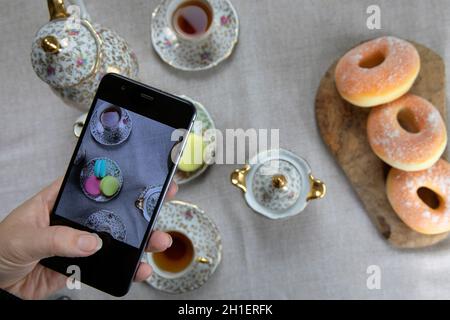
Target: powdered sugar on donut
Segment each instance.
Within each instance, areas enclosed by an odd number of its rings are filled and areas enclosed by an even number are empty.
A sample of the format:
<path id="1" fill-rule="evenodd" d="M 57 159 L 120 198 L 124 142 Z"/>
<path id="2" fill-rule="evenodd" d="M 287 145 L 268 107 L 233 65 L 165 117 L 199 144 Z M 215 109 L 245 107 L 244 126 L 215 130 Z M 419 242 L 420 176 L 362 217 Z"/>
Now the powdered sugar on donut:
<path id="1" fill-rule="evenodd" d="M 431 214 L 428 210 L 426 211 L 424 211 L 422 215 L 423 218 L 426 219 L 430 219 L 432 215 Z"/>
<path id="2" fill-rule="evenodd" d="M 367 126 L 367 130 L 369 142 L 374 152 L 386 162 L 392 166 L 397 167 L 397 165 L 408 166 L 423 163 L 434 158 L 437 160 L 444 150 L 445 145 L 447 141 L 447 136 L 445 124 L 439 112 L 431 103 L 420 97 L 411 94 L 407 94 L 393 102 L 372 109 L 369 116 Z M 409 132 L 401 126 L 398 120 L 398 114 L 403 110 L 407 110 L 413 116 L 413 120 L 418 128 L 419 132 Z"/>
<path id="3" fill-rule="evenodd" d="M 444 160 L 439 160 L 434 166 L 426 170 L 415 172 L 407 172 L 396 169 L 392 169 L 388 176 L 387 185 L 387 192 L 388 198 L 393 208 L 400 218 L 409 226 L 416 231 L 427 234 L 436 234 L 450 231 L 450 164 Z M 423 187 L 427 188 L 436 193 L 439 199 L 439 204 L 437 208 L 432 208 L 418 196 L 418 190 Z"/>
<path id="4" fill-rule="evenodd" d="M 348 97 L 369 96 L 375 94 L 386 94 L 400 86 L 409 82 L 416 77 L 420 66 L 420 58 L 414 46 L 408 42 L 394 37 L 382 37 L 362 44 L 349 51 L 339 62 L 336 68 L 335 78 L 338 89 L 343 97 Z M 361 67 L 362 62 L 376 55 L 380 55 L 384 57 L 384 61 L 380 64 L 371 68 Z"/>
<path id="5" fill-rule="evenodd" d="M 436 130 L 440 127 L 439 124 L 440 124 L 442 120 L 440 114 L 437 110 L 432 110 L 429 114 L 427 118 L 429 124 L 432 129 Z"/>

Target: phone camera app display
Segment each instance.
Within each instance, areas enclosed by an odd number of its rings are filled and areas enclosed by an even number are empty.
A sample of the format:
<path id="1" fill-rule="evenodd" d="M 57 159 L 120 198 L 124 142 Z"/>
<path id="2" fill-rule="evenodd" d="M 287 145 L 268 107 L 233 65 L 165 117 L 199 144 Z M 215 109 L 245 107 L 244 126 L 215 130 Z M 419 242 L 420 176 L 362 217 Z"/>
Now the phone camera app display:
<path id="1" fill-rule="evenodd" d="M 172 141 L 172 135 L 175 129 L 169 126 L 110 103 L 99 99 L 96 104 L 79 149 L 69 173 L 68 179 L 55 212 L 58 215 L 89 228 L 95 232 L 106 235 L 139 249 L 158 201 L 168 174 L 170 165 L 167 161 L 176 142 Z"/>

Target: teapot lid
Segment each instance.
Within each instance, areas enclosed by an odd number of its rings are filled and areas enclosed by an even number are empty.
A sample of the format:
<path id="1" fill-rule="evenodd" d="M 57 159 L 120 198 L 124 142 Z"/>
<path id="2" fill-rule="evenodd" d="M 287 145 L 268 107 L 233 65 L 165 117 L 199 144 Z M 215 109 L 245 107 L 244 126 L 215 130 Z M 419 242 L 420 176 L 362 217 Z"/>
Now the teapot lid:
<path id="1" fill-rule="evenodd" d="M 31 59 L 33 68 L 38 76 L 52 87 L 61 88 L 71 87 L 83 81 L 95 73 L 98 68 L 101 50 L 101 39 L 91 25 L 87 20 L 81 20 L 73 29 L 67 18 L 57 18 L 44 25 L 37 33 L 32 45 Z"/>
<path id="2" fill-rule="evenodd" d="M 236 170 L 231 177 L 231 182 L 245 192 L 245 198 L 249 206 L 257 212 L 272 219 L 279 219 L 295 215 L 301 212 L 306 206 L 308 201 L 314 199 L 323 197 L 325 194 L 325 186 L 321 181 L 317 180 L 312 177 L 310 167 L 304 159 L 287 150 L 281 149 L 262 151 L 250 160 L 250 164 L 241 169 Z"/>

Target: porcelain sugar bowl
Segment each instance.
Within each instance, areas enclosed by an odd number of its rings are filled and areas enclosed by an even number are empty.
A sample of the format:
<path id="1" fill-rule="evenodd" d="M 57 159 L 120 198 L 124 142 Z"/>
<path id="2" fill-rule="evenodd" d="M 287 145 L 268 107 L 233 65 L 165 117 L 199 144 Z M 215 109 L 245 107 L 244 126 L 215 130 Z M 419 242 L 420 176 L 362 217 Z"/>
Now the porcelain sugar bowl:
<path id="1" fill-rule="evenodd" d="M 278 219 L 290 217 L 302 212 L 311 200 L 323 198 L 326 192 L 326 187 L 323 182 L 313 177 L 310 166 L 303 158 L 299 157 L 291 152 L 283 149 L 275 149 L 261 152 L 251 159 L 249 164 L 245 165 L 242 169 L 235 170 L 231 175 L 231 183 L 243 191 L 248 205 L 255 211 L 271 219 Z"/>
<path id="2" fill-rule="evenodd" d="M 136 57 L 126 42 L 114 32 L 95 23 L 91 23 L 82 1 L 71 0 L 72 5 L 65 7 L 64 0 L 48 0 L 48 6 L 50 14 L 50 21 L 42 27 L 37 33 L 32 44 L 31 59 L 33 69 L 40 78 L 48 84 L 65 100 L 71 104 L 85 109 L 89 108 L 101 79 L 106 73 L 115 72 L 131 78 L 136 78 L 138 73 L 138 65 Z"/>

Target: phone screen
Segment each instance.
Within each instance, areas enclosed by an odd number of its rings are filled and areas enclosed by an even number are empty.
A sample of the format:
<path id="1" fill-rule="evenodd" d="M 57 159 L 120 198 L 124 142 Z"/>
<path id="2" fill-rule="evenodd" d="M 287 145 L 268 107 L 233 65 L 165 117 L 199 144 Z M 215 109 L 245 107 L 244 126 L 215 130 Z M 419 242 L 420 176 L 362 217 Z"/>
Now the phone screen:
<path id="1" fill-rule="evenodd" d="M 172 136 L 176 129 L 165 124 L 131 111 L 125 106 L 118 106 L 98 98 L 77 153 L 73 161 L 54 213 L 60 216 L 100 234 L 104 233 L 119 241 L 135 248 L 140 248 L 164 185 L 168 177 L 171 163 L 171 151 L 177 143 Z"/>
<path id="2" fill-rule="evenodd" d="M 146 244 L 172 177 L 184 145 L 183 138 L 187 136 L 192 128 L 196 116 L 195 105 L 178 97 L 116 74 L 109 73 L 102 78 L 70 163 L 50 217 L 50 224 L 66 226 L 98 234 L 103 242 L 103 247 L 90 257 L 51 257 L 39 261 L 42 265 L 66 275 L 70 275 L 71 270 L 78 270 L 81 282 L 116 296 L 122 296 L 127 293 L 137 270 Z"/>

